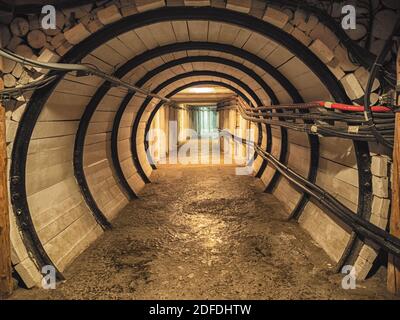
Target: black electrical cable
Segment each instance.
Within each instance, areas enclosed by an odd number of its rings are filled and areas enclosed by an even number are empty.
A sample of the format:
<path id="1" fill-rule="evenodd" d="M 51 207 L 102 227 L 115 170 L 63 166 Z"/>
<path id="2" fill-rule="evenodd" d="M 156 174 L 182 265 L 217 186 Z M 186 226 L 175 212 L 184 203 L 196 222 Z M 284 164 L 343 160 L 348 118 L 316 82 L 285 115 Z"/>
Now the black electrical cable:
<path id="1" fill-rule="evenodd" d="M 307 180 L 286 166 L 281 163 L 275 158 L 271 154 L 267 154 L 264 150 L 255 145 L 256 151 L 260 156 L 268 161 L 284 176 L 291 182 L 313 197 L 336 216 L 354 230 L 358 234 L 369 239 L 386 251 L 400 257 L 400 240 L 387 232 L 374 225 L 368 221 L 355 215 L 351 210 L 338 201 L 331 195 L 321 188 Z"/>
<path id="2" fill-rule="evenodd" d="M 342 128 L 338 127 L 332 128 L 327 127 L 321 124 L 317 125 L 303 124 L 299 124 L 294 122 L 284 121 L 279 121 L 266 119 L 262 119 L 258 118 L 259 114 L 245 109 L 239 101 L 238 105 L 238 109 L 244 119 L 250 121 L 258 123 L 266 123 L 278 126 L 297 131 L 304 132 L 309 133 L 307 134 L 321 135 L 329 137 L 340 137 L 340 138 L 371 142 L 376 141 L 375 136 L 369 132 L 369 126 L 359 126 L 354 134 L 350 132 L 348 127 Z M 382 135 L 388 140 L 392 137 L 391 131 L 381 131 Z M 384 122 L 385 123 L 377 125 L 377 130 L 386 125 L 392 124 Z M 284 114 L 280 114 L 280 116 L 274 116 L 277 117 L 284 117 Z M 249 115 L 253 114 L 257 116 L 257 118 Z"/>
<path id="3" fill-rule="evenodd" d="M 337 200 L 330 194 L 321 188 L 295 172 L 280 162 L 274 157 L 255 144 L 252 144 L 258 154 L 263 158 L 268 161 L 284 176 L 291 182 L 313 197 L 331 212 L 350 227 L 357 233 L 362 236 L 369 239 L 386 251 L 395 255 L 400 256 L 400 240 L 389 233 L 366 220 L 357 216 L 348 208 Z M 234 138 L 239 140 L 246 144 L 251 144 L 244 139 L 236 137 L 231 134 Z"/>
<path id="4" fill-rule="evenodd" d="M 334 112 L 320 113 L 310 113 L 304 114 L 291 112 L 279 113 L 263 112 L 262 115 L 266 117 L 273 118 L 291 119 L 312 120 L 339 121 L 337 122 L 354 123 L 352 124 L 358 123 L 362 124 L 366 122 L 365 117 L 358 115 L 352 116 L 352 115 Z M 378 123 L 383 123 L 395 122 L 386 119 L 378 119 Z M 246 114 L 250 116 L 260 115 L 259 114 L 251 111 L 246 111 Z"/>
<path id="5" fill-rule="evenodd" d="M 120 79 L 101 71 L 96 68 L 93 68 L 83 64 L 50 63 L 46 62 L 41 62 L 18 55 L 8 50 L 0 48 L 0 56 L 10 60 L 14 61 L 23 65 L 29 65 L 35 67 L 43 68 L 63 72 L 69 72 L 73 71 L 80 72 L 97 76 L 109 82 L 113 85 L 117 86 L 121 86 L 129 90 L 129 91 L 143 94 L 146 96 L 159 99 L 168 103 L 173 102 L 169 99 L 164 97 L 145 90 L 141 88 L 132 85 Z"/>
<path id="6" fill-rule="evenodd" d="M 394 37 L 400 30 L 400 19 L 398 19 L 396 23 L 390 36 L 386 42 L 384 47 L 379 55 L 376 60 L 371 69 L 370 74 L 365 92 L 364 103 L 366 121 L 370 127 L 371 131 L 379 143 L 393 150 L 393 144 L 384 137 L 377 129 L 375 125 L 373 112 L 371 110 L 370 99 L 370 95 L 372 91 L 373 82 L 376 79 L 379 68 L 381 68 L 385 60 L 387 55 L 391 49 Z"/>
<path id="7" fill-rule="evenodd" d="M 23 86 L 11 88 L 7 88 L 0 91 L 0 98 L 9 98 L 17 96 L 17 97 L 22 95 L 22 94 L 26 92 L 31 91 L 42 88 L 48 85 L 52 82 L 57 79 L 57 76 L 52 76 L 46 78 L 35 81 Z"/>

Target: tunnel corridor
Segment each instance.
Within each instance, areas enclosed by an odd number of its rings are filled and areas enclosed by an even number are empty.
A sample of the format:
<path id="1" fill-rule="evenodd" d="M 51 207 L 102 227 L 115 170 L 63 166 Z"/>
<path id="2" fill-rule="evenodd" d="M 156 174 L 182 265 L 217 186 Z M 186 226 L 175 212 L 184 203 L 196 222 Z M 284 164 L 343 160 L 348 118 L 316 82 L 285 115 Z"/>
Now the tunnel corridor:
<path id="1" fill-rule="evenodd" d="M 103 235 L 68 268 L 65 274 L 68 281 L 55 290 L 19 291 L 14 295 L 14 299 L 95 299 L 181 300 L 234 299 L 254 300 L 261 299 L 377 299 L 392 298 L 385 290 L 382 273 L 354 292 L 340 289 L 341 277 L 333 272 L 334 263 L 299 226 L 285 220 L 282 205 L 273 195 L 263 193 L 263 183 L 250 176 L 236 176 L 233 165 L 163 165 L 151 175 L 153 183 L 145 187 L 138 200 L 127 205 L 113 223 L 114 230 Z"/>
<path id="2" fill-rule="evenodd" d="M 356 29 L 343 28 L 343 2 L 275 0 L 173 0 L 29 1 L 18 3 L 0 0 L 0 102 L 4 123 L 3 186 L 4 214 L 0 215 L 0 274 L 7 274 L 0 283 L 0 290 L 10 294 L 14 283 L 14 299 L 390 299 L 400 292 L 400 211 L 398 167 L 398 87 L 400 64 L 397 36 L 400 30 L 399 1 L 356 1 Z M 354 290 L 343 289 L 344 270 L 350 270 L 358 283 Z M 53 270 L 57 290 L 45 290 L 46 270 Z"/>

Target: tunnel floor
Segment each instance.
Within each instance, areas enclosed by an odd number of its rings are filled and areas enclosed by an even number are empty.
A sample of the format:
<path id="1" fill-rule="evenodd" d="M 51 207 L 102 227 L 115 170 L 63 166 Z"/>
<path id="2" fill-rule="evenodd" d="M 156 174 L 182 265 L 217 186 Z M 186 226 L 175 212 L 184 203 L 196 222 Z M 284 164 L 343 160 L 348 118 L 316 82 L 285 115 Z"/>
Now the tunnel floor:
<path id="1" fill-rule="evenodd" d="M 17 299 L 384 299 L 392 298 L 385 290 L 384 270 L 380 270 L 376 276 L 359 284 L 357 290 L 343 290 L 341 286 L 342 276 L 333 273 L 334 264 L 328 257 L 296 223 L 286 222 L 279 202 L 271 195 L 263 193 L 262 183 L 250 176 L 235 176 L 234 166 L 161 166 L 152 176 L 153 183 L 146 186 L 139 199 L 131 202 L 114 222 L 114 229 L 101 237 L 66 270 L 65 275 L 68 280 L 53 290 L 18 290 L 12 298 Z"/>

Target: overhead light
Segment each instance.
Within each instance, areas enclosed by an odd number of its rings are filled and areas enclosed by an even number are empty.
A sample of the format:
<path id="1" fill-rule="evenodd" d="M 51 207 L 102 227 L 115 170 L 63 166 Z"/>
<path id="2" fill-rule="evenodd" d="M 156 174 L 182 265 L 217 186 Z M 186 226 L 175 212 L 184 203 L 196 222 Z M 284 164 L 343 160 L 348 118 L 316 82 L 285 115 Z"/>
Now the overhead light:
<path id="1" fill-rule="evenodd" d="M 188 92 L 193 93 L 199 94 L 202 93 L 216 93 L 216 90 L 214 88 L 210 87 L 193 87 L 195 88 L 190 88 L 189 87 Z"/>

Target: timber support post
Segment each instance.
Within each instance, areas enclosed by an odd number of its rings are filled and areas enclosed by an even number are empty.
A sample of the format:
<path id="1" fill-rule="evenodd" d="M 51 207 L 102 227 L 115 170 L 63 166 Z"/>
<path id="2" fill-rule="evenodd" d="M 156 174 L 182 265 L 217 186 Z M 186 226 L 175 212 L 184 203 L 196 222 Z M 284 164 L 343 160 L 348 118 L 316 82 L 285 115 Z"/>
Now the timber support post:
<path id="1" fill-rule="evenodd" d="M 396 113 L 393 157 L 393 170 L 392 193 L 392 207 L 390 223 L 390 232 L 395 236 L 400 238 L 400 112 Z M 400 259 L 389 254 L 388 270 L 387 283 L 389 292 L 400 296 Z M 400 50 L 397 55 L 397 86 L 400 86 Z M 400 102 L 400 96 L 396 96 L 397 106 Z"/>
<path id="2" fill-rule="evenodd" d="M 2 104 L 2 98 L 0 95 L 0 299 L 4 298 L 11 294 L 13 289 L 12 274 L 11 255 L 10 232 L 9 207 L 7 181 L 7 154 L 6 131 L 6 115 L 5 108 Z M 0 77 L 0 90 L 4 90 L 4 82 Z M 3 59 L 0 57 L 0 70 L 3 70 Z M 0 34 L 0 48 L 2 45 L 3 40 Z"/>
<path id="3" fill-rule="evenodd" d="M 12 290 L 12 278 L 10 236 L 10 226 L 8 206 L 7 172 L 6 130 L 6 118 L 5 109 L 0 100 L 0 298 L 3 298 L 11 294 Z M 0 90 L 2 90 L 4 86 L 2 81 L 0 78 Z"/>

